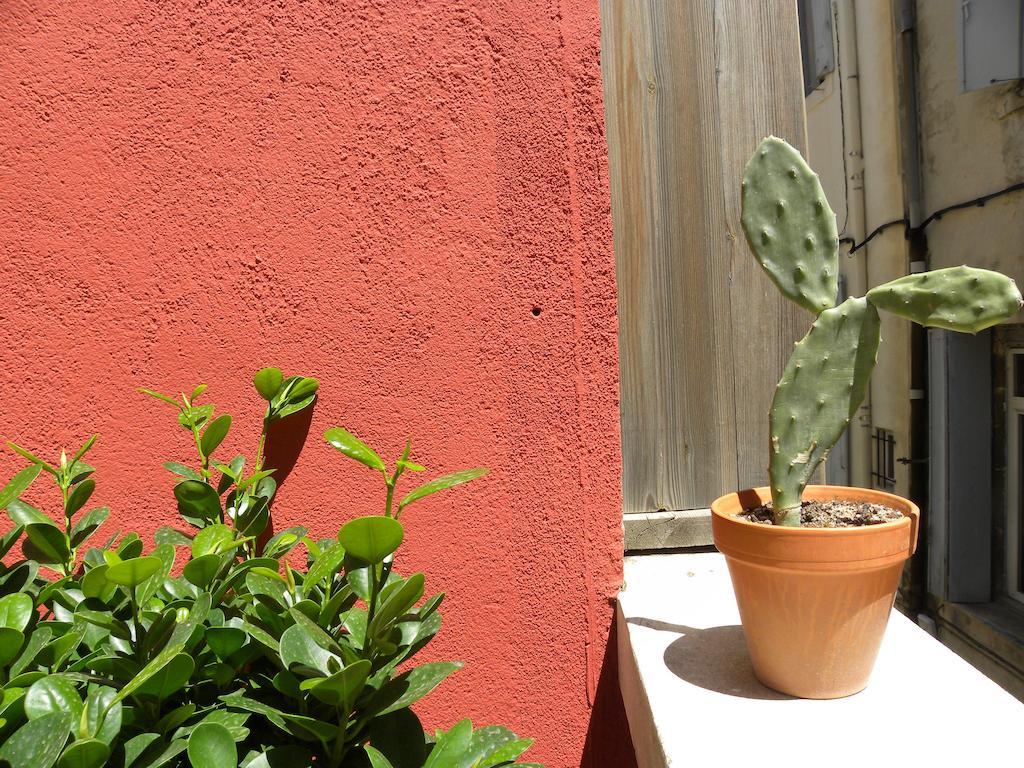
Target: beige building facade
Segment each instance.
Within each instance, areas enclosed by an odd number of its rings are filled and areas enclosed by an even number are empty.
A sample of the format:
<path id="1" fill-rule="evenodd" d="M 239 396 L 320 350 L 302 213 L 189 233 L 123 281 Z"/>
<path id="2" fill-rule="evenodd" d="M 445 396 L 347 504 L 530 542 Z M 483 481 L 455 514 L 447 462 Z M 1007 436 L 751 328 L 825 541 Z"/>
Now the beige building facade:
<path id="1" fill-rule="evenodd" d="M 800 0 L 809 154 L 837 214 L 842 246 L 843 290 L 850 295 L 911 272 L 966 264 L 1002 271 L 1024 285 L 1024 99 L 1021 39 L 1024 9 L 1018 0 Z M 894 317 L 883 318 L 883 342 L 870 391 L 846 442 L 827 470 L 830 482 L 886 488 L 921 503 L 925 518 L 921 555 L 906 581 L 903 608 L 1016 695 L 1024 696 L 1024 317 L 972 338 L 919 329 Z"/>

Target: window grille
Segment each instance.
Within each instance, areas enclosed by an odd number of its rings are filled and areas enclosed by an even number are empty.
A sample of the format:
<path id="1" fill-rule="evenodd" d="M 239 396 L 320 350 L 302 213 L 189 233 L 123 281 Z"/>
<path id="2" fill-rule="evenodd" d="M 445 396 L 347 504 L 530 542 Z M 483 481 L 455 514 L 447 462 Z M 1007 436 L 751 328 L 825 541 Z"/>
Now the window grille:
<path id="1" fill-rule="evenodd" d="M 877 427 L 872 434 L 872 466 L 871 475 L 873 486 L 880 490 L 890 491 L 894 490 L 896 485 L 895 470 L 895 438 L 893 433 L 889 430 Z"/>

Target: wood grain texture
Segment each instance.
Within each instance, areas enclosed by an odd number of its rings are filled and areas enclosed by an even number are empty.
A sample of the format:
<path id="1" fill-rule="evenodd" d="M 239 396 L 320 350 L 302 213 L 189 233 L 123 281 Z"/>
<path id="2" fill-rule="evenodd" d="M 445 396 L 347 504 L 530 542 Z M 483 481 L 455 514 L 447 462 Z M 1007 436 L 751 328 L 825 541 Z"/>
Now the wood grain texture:
<path id="1" fill-rule="evenodd" d="M 624 511 L 630 513 L 701 508 L 725 491 L 765 483 L 767 456 L 767 415 L 774 385 L 795 342 L 813 319 L 782 298 L 749 253 L 739 225 L 740 180 L 743 166 L 760 139 L 772 133 L 803 149 L 805 134 L 796 4 L 777 0 L 681 0 L 667 4 L 634 0 L 602 0 L 603 67 L 619 301 Z"/>

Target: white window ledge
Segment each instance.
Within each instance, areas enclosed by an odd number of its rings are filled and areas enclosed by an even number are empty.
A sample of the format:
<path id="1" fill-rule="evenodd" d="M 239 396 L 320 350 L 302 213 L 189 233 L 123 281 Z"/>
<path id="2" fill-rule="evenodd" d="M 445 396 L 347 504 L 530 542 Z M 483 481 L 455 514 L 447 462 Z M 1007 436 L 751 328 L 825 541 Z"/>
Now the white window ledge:
<path id="1" fill-rule="evenodd" d="M 624 589 L 619 595 L 618 648 L 620 685 L 640 768 L 697 765 L 817 766 L 824 765 L 908 765 L 930 760 L 932 765 L 977 765 L 987 758 L 1001 764 L 1020 752 L 1024 705 L 894 610 L 871 682 L 865 691 L 844 699 L 821 701 L 793 699 L 763 686 L 753 677 L 724 557 L 716 553 L 627 556 Z"/>

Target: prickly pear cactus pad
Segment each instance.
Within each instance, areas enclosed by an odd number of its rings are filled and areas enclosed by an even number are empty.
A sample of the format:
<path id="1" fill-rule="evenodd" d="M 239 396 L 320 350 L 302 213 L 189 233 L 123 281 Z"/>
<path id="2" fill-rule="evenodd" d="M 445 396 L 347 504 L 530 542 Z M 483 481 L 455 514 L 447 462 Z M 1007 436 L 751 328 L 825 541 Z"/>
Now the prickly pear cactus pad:
<path id="1" fill-rule="evenodd" d="M 962 332 L 977 333 L 1014 315 L 1022 305 L 1021 295 L 1014 281 L 999 273 L 982 269 L 960 266 L 905 276 L 879 286 L 867 292 L 867 299 L 877 308 L 900 316 L 922 325 Z"/>
<path id="2" fill-rule="evenodd" d="M 815 314 L 835 305 L 838 282 L 838 240 L 836 218 L 826 199 L 817 174 L 807 165 L 797 150 L 781 139 L 769 137 L 763 140 L 746 166 L 742 184 L 742 224 L 748 243 L 761 266 L 786 297 Z"/>
<path id="3" fill-rule="evenodd" d="M 801 494 L 816 469 L 842 434 L 864 398 L 875 363 L 880 339 L 880 321 L 876 308 L 863 297 L 848 299 L 840 305 L 822 312 L 804 338 L 798 342 L 775 391 L 770 417 L 770 455 L 769 472 L 776 525 L 800 525 Z"/>

